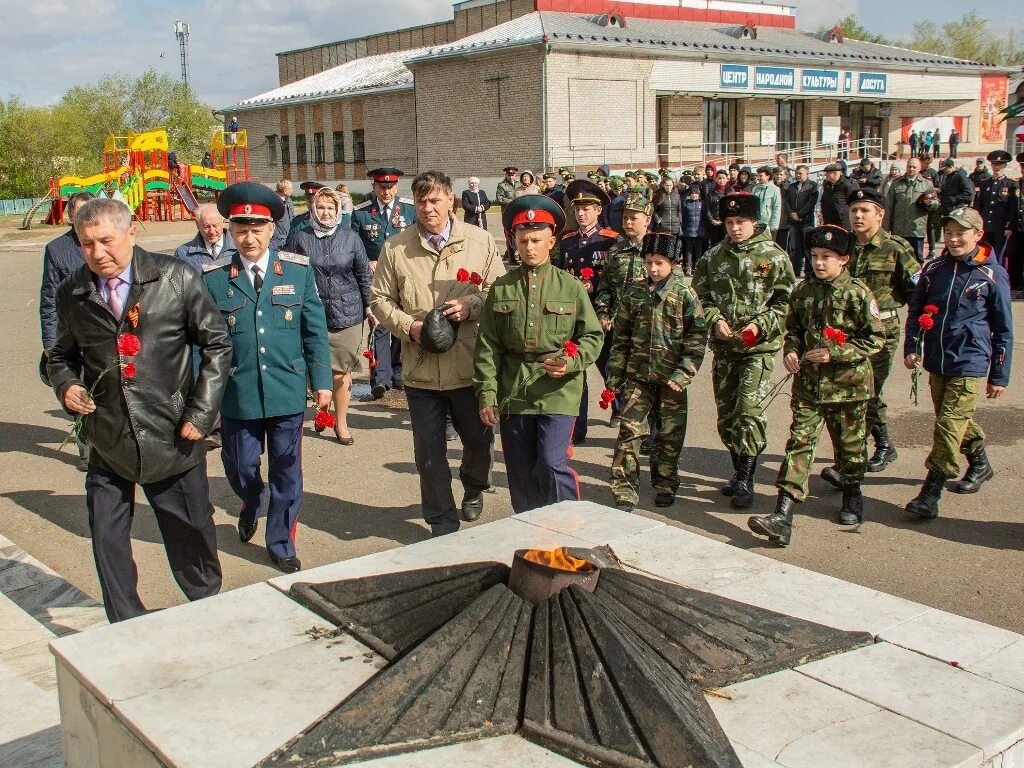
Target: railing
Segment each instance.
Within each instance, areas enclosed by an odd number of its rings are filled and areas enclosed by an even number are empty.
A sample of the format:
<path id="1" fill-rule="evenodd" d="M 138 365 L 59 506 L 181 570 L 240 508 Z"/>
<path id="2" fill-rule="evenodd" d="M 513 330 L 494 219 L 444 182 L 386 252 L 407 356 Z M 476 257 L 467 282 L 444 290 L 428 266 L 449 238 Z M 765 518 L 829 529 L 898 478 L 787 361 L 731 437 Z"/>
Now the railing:
<path id="1" fill-rule="evenodd" d="M 9 215 L 24 214 L 40 201 L 49 198 L 23 198 L 19 199 L 10 199 L 0 200 L 0 215 Z"/>

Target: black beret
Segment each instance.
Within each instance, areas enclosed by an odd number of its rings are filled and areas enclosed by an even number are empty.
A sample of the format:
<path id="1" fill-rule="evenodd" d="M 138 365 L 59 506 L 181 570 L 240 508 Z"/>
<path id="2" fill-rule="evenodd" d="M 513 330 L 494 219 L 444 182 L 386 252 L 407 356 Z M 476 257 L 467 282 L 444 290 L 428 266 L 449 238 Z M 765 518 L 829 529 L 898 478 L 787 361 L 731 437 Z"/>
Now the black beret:
<path id="1" fill-rule="evenodd" d="M 862 188 L 850 192 L 847 197 L 847 203 L 852 206 L 856 202 L 871 202 L 885 209 L 885 200 L 877 189 L 869 188 Z"/>
<path id="2" fill-rule="evenodd" d="M 674 234 L 663 232 L 650 232 L 644 236 L 641 255 L 645 256 L 655 254 L 663 256 L 674 262 L 679 262 L 682 250 L 682 243 Z"/>
<path id="3" fill-rule="evenodd" d="M 990 162 L 997 163 L 1009 163 L 1012 159 L 1011 155 L 1004 150 L 996 150 L 987 154 L 987 158 Z"/>
<path id="4" fill-rule="evenodd" d="M 836 225 L 830 224 L 808 230 L 805 235 L 805 247 L 809 249 L 816 247 L 824 248 L 843 255 L 848 255 L 850 251 L 851 237 L 848 231 Z"/>
<path id="5" fill-rule="evenodd" d="M 721 197 L 719 208 L 720 215 L 723 221 L 730 217 L 744 217 L 756 220 L 760 219 L 760 199 L 750 193 L 735 193 Z"/>

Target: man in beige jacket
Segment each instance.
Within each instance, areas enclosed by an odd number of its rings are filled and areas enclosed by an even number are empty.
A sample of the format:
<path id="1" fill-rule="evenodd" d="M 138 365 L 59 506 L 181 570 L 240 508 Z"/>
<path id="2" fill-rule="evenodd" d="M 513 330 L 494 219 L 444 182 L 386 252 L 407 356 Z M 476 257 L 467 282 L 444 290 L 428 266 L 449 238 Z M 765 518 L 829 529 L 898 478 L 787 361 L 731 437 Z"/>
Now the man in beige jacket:
<path id="1" fill-rule="evenodd" d="M 440 171 L 426 171 L 413 180 L 412 189 L 418 223 L 386 241 L 373 276 L 371 310 L 381 324 L 402 341 L 402 365 L 413 433 L 415 462 L 420 479 L 423 514 L 434 536 L 458 531 L 460 522 L 454 499 L 445 436 L 445 424 L 448 413 L 464 447 L 459 474 L 464 490 L 460 516 L 467 521 L 476 520 L 483 508 L 483 491 L 489 486 L 494 430 L 481 423 L 472 383 L 474 350 L 481 311 L 490 285 L 505 272 L 494 238 L 486 230 L 458 221 L 453 215 L 454 197 L 450 178 Z M 445 316 L 456 323 L 457 333 L 453 347 L 443 352 L 431 352 L 421 347 L 421 334 L 428 312 L 443 307 Z"/>

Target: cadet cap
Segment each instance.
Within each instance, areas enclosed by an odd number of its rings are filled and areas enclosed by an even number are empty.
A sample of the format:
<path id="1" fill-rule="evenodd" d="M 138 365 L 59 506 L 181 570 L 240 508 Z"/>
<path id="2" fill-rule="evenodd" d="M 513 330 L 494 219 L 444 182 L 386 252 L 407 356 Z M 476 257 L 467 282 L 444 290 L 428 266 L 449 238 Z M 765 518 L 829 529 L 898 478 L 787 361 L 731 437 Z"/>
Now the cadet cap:
<path id="1" fill-rule="evenodd" d="M 310 180 L 303 182 L 299 185 L 305 194 L 311 196 L 325 186 L 325 185 L 317 181 Z"/>
<path id="2" fill-rule="evenodd" d="M 630 193 L 627 197 L 623 210 L 624 213 L 628 211 L 639 212 L 651 217 L 653 211 L 653 204 L 645 195 L 638 193 Z"/>
<path id="3" fill-rule="evenodd" d="M 1013 159 L 1010 154 L 1004 150 L 995 150 L 987 155 L 988 162 L 1007 164 Z"/>
<path id="4" fill-rule="evenodd" d="M 760 216 L 760 200 L 754 195 L 747 193 L 734 193 L 722 197 L 719 209 L 723 219 L 734 217 L 743 217 L 758 220 Z"/>
<path id="5" fill-rule="evenodd" d="M 528 194 L 516 198 L 507 205 L 502 212 L 502 220 L 503 228 L 510 233 L 518 228 L 533 229 L 538 229 L 544 226 L 550 227 L 555 234 L 559 233 L 564 228 L 565 214 L 562 208 L 547 195 Z"/>
<path id="6" fill-rule="evenodd" d="M 502 169 L 505 174 L 514 174 L 518 173 L 518 168 L 514 166 L 507 166 Z"/>
<path id="7" fill-rule="evenodd" d="M 974 229 L 980 231 L 984 231 L 984 224 L 982 219 L 980 213 L 971 207 L 962 206 L 954 209 L 942 217 L 940 224 L 944 226 L 947 221 L 954 221 L 967 229 Z"/>
<path id="8" fill-rule="evenodd" d="M 602 206 L 609 204 L 610 200 L 606 192 L 590 180 L 581 179 L 570 182 L 566 190 L 566 195 L 568 202 L 575 205 L 580 204 L 594 204 Z"/>
<path id="9" fill-rule="evenodd" d="M 884 210 L 885 208 L 885 203 L 884 199 L 878 190 L 870 188 L 862 188 L 850 192 L 847 197 L 847 203 L 852 206 L 856 202 L 870 202 L 875 204 Z"/>
<path id="10" fill-rule="evenodd" d="M 814 247 L 824 248 L 842 255 L 848 255 L 850 251 L 851 237 L 847 230 L 837 225 L 828 224 L 823 226 L 808 230 L 805 235 L 805 245 L 808 250 Z"/>
<path id="11" fill-rule="evenodd" d="M 397 168 L 389 167 L 385 167 L 368 171 L 367 175 L 376 183 L 384 185 L 390 185 L 397 184 L 399 178 L 404 175 L 404 172 Z"/>
<path id="12" fill-rule="evenodd" d="M 285 213 L 284 203 L 274 190 L 256 182 L 239 182 L 228 187 L 221 193 L 217 201 L 217 209 L 224 218 L 233 222 L 247 224 L 260 224 L 279 220 Z"/>

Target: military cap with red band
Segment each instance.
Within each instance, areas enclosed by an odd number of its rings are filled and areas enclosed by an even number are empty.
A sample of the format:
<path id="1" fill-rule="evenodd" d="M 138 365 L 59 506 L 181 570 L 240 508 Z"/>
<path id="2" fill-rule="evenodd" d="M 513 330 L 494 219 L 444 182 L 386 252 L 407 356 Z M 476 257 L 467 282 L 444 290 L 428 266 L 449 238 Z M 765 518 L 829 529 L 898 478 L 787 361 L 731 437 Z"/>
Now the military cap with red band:
<path id="1" fill-rule="evenodd" d="M 565 214 L 561 206 L 545 195 L 529 194 L 515 199 L 506 206 L 502 213 L 502 221 L 505 231 L 512 231 L 518 228 L 536 229 L 545 226 L 550 227 L 556 235 L 564 228 Z"/>
<path id="2" fill-rule="evenodd" d="M 320 182 L 311 180 L 303 182 L 299 185 L 305 194 L 311 196 L 324 187 L 325 185 Z"/>
<path id="3" fill-rule="evenodd" d="M 262 223 L 279 220 L 285 213 L 284 204 L 275 191 L 261 184 L 253 182 L 240 182 L 227 187 L 220 195 L 217 201 L 217 208 L 222 216 L 230 221 L 241 223 Z"/>
<path id="4" fill-rule="evenodd" d="M 397 184 L 399 178 L 403 176 L 404 172 L 397 168 L 389 167 L 384 168 L 379 168 L 368 171 L 367 175 L 375 182 L 379 184 Z"/>

